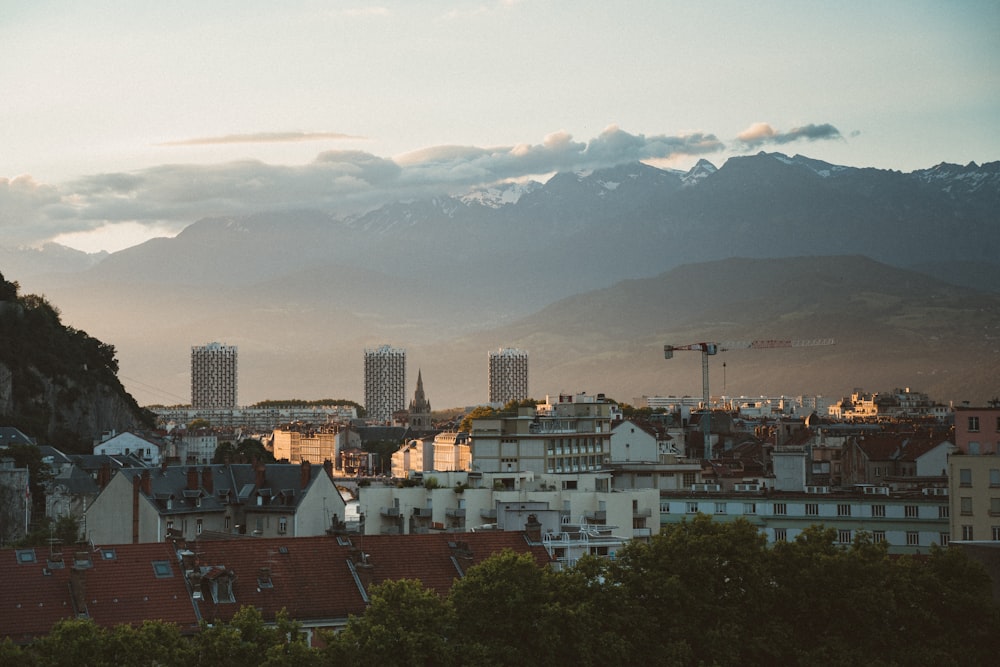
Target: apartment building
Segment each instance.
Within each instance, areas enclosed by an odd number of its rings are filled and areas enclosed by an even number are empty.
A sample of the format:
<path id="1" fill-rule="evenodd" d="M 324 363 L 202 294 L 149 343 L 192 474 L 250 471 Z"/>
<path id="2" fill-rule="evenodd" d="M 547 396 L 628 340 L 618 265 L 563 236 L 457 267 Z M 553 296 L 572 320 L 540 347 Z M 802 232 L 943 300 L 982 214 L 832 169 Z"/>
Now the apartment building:
<path id="1" fill-rule="evenodd" d="M 191 406 L 196 409 L 235 408 L 238 404 L 237 400 L 238 390 L 237 347 L 213 342 L 203 346 L 192 346 L 191 351 Z"/>
<path id="2" fill-rule="evenodd" d="M 374 348 L 366 348 L 364 352 L 364 381 L 365 407 L 368 420 L 384 424 L 391 423 L 394 414 L 406 410 L 405 392 L 406 382 L 406 353 L 404 349 L 385 345 Z"/>
<path id="3" fill-rule="evenodd" d="M 612 405 L 600 394 L 593 396 L 563 394 L 557 398 L 547 397 L 546 402 L 534 408 L 520 408 L 515 415 L 473 421 L 471 436 L 472 467 L 482 473 L 516 472 L 532 472 L 538 474 L 575 473 L 602 470 L 610 456 L 611 416 Z"/>
<path id="4" fill-rule="evenodd" d="M 489 352 L 488 379 L 488 402 L 502 406 L 513 400 L 520 401 L 528 398 L 528 355 L 526 351 L 514 348 L 502 348 L 498 350 Z"/>
<path id="5" fill-rule="evenodd" d="M 824 487 L 807 487 L 803 493 L 767 491 L 760 483 L 739 484 L 733 491 L 723 491 L 721 485 L 706 483 L 694 485 L 689 490 L 662 492 L 660 500 L 660 517 L 662 526 L 677 523 L 701 513 L 721 522 L 743 518 L 759 528 L 770 542 L 794 540 L 803 530 L 812 525 L 820 525 L 837 530 L 837 541 L 844 545 L 850 544 L 860 531 L 868 532 L 875 543 L 887 543 L 891 554 L 912 554 L 926 551 L 934 544 L 945 546 L 950 542 L 949 504 L 946 487 L 932 487 L 903 493 L 895 492 L 884 486 L 861 486 L 849 491 L 839 491 Z"/>

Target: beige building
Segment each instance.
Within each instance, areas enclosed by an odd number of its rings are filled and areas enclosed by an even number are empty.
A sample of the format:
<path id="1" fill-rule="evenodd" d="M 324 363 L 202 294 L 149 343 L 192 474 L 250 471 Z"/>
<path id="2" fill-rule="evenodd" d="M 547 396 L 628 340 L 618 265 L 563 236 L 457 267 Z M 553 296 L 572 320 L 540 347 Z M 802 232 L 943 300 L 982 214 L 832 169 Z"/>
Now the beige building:
<path id="1" fill-rule="evenodd" d="M 346 448 L 344 444 L 345 437 L 337 425 L 319 427 L 297 428 L 287 426 L 275 429 L 272 433 L 272 450 L 276 460 L 285 460 L 295 465 L 307 461 L 314 464 L 321 464 L 326 461 L 337 462 L 338 453 Z"/>
<path id="2" fill-rule="evenodd" d="M 1000 541 L 1000 455 L 966 455 L 957 453 L 948 457 L 948 473 L 949 483 L 951 540 L 974 541 Z"/>
<path id="3" fill-rule="evenodd" d="M 304 463 L 300 465 L 280 464 L 235 464 L 198 467 L 168 466 L 152 469 L 123 469 L 114 475 L 86 511 L 86 538 L 100 544 L 113 544 L 164 541 L 168 534 L 185 539 L 194 539 L 207 532 L 273 537 L 323 535 L 335 523 L 345 519 L 345 502 L 324 467 Z"/>

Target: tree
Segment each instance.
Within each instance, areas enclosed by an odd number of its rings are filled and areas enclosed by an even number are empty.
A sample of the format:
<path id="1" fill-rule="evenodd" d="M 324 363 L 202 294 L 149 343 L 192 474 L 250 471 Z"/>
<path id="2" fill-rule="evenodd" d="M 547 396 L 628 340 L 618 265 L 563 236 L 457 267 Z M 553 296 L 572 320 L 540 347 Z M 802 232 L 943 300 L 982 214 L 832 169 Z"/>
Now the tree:
<path id="1" fill-rule="evenodd" d="M 472 421 L 476 419 L 487 419 L 496 417 L 497 413 L 494 409 L 487 406 L 478 406 L 469 412 L 461 421 L 459 427 L 459 431 L 471 431 Z"/>
<path id="2" fill-rule="evenodd" d="M 369 606 L 363 615 L 352 617 L 344 630 L 336 635 L 327 637 L 328 645 L 321 651 L 325 663 L 333 665 L 348 664 L 360 667 L 390 665 L 439 665 L 443 666 L 463 664 L 452 641 L 456 638 L 454 613 L 450 603 L 433 591 L 427 589 L 417 580 L 385 581 L 371 588 Z"/>
<path id="3" fill-rule="evenodd" d="M 532 554 L 507 550 L 492 556 L 466 572 L 465 576 L 454 583 L 450 596 L 457 620 L 457 637 L 466 644 L 462 651 L 470 663 L 492 665 L 557 664 L 551 660 L 550 651 L 559 643 L 557 609 L 549 604 L 547 572 L 539 567 Z"/>

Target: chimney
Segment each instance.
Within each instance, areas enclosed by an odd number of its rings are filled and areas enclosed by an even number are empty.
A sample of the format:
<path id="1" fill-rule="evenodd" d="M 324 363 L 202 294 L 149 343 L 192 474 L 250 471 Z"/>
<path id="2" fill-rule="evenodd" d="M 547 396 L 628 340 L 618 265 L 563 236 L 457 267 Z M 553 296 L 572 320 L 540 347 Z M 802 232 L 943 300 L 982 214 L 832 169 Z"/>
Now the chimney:
<path id="1" fill-rule="evenodd" d="M 328 476 L 332 479 L 333 477 L 333 462 L 329 459 L 325 459 L 323 465 L 323 467 Z"/>
<path id="2" fill-rule="evenodd" d="M 202 467 L 202 474 L 201 476 L 202 480 L 201 484 L 203 489 L 209 494 L 214 494 L 214 481 L 211 466 Z"/>
<path id="3" fill-rule="evenodd" d="M 536 514 L 529 514 L 525 527 L 526 536 L 529 542 L 534 543 L 540 543 L 542 540 L 541 529 L 542 525 L 538 520 Z"/>
<path id="4" fill-rule="evenodd" d="M 104 461 L 101 465 L 98 471 L 98 477 L 97 482 L 100 489 L 105 488 L 109 482 L 111 477 L 110 464 Z"/>
<path id="5" fill-rule="evenodd" d="M 258 489 L 266 487 L 266 470 L 265 466 L 262 462 L 258 461 L 255 465 L 255 482 Z"/>
<path id="6" fill-rule="evenodd" d="M 199 481 L 198 470 L 193 467 L 188 467 L 186 471 L 187 478 L 186 485 L 186 490 L 197 490 L 199 487 Z"/>
<path id="7" fill-rule="evenodd" d="M 308 460 L 303 460 L 301 464 L 301 488 L 304 489 L 306 488 L 311 480 L 311 464 Z"/>
<path id="8" fill-rule="evenodd" d="M 148 496 L 152 495 L 151 484 L 151 478 L 149 470 L 146 469 L 141 472 L 141 487 L 144 494 Z"/>

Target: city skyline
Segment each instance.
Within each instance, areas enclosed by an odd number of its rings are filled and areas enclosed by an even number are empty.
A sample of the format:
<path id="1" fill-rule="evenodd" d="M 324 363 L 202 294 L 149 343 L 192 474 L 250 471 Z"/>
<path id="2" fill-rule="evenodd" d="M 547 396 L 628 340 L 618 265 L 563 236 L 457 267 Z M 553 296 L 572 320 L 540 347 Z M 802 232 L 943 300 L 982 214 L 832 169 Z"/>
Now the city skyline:
<path id="1" fill-rule="evenodd" d="M 992 161 L 1000 152 L 1000 92 L 995 73 L 1000 6 L 991 2 L 893 2 L 842 5 L 722 2 L 711 8 L 677 2 L 625 4 L 497 1 L 473 5 L 457 2 L 357 6 L 309 2 L 215 6 L 183 2 L 139 9 L 127 2 L 105 12 L 86 3 L 67 3 L 56 13 L 43 4 L 8 6 L 0 26 L 0 85 L 7 91 L 0 171 L 0 222 L 6 244 L 35 246 L 53 239 L 85 251 L 117 250 L 156 236 L 171 236 L 197 219 L 304 205 L 339 212 L 405 199 L 641 159 L 660 166 L 686 169 L 703 157 L 719 165 L 731 157 L 770 149 L 805 153 L 832 163 L 908 171 L 946 162 Z"/>

